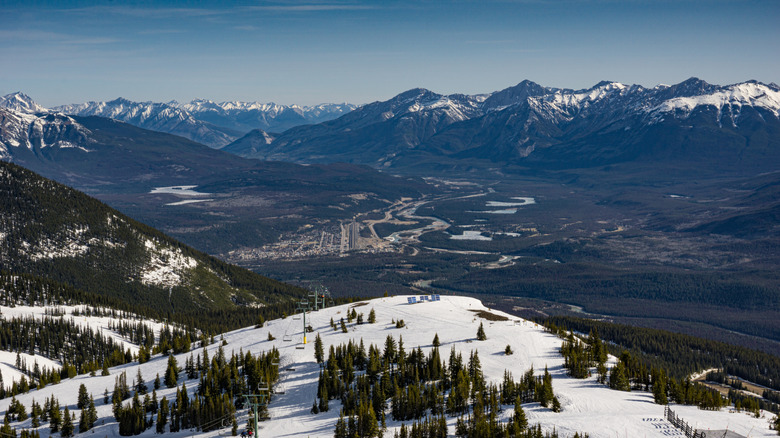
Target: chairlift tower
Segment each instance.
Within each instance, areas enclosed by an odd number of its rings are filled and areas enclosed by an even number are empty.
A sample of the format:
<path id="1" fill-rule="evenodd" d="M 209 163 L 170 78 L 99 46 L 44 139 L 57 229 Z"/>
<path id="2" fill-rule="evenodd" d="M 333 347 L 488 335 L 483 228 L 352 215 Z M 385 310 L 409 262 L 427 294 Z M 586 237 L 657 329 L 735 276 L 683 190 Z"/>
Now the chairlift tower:
<path id="1" fill-rule="evenodd" d="M 307 342 L 307 335 L 306 314 L 310 309 L 310 304 L 308 300 L 301 300 L 298 304 L 296 310 L 296 314 L 299 310 L 301 312 L 303 321 L 303 339 L 302 346 L 296 348 L 302 349 Z"/>
<path id="2" fill-rule="evenodd" d="M 259 407 L 267 405 L 268 399 L 268 393 L 267 395 L 268 387 L 264 386 L 259 388 L 260 394 L 245 394 L 243 395 L 246 400 L 247 404 L 251 407 L 252 411 L 253 425 L 253 433 L 254 437 L 259 437 L 259 418 L 258 411 Z"/>
<path id="3" fill-rule="evenodd" d="M 328 307 L 328 305 L 332 306 L 334 305 L 334 301 L 329 290 L 325 286 L 320 283 L 316 282 L 312 282 L 313 286 L 313 290 L 310 291 L 308 295 L 309 300 L 313 302 L 313 308 L 312 310 L 316 311 Z"/>

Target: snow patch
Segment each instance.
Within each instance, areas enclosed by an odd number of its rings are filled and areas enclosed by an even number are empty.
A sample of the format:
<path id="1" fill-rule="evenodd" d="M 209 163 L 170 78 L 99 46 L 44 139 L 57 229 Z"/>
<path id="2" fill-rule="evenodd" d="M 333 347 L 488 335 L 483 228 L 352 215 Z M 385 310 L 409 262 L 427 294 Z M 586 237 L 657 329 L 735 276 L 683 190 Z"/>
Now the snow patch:
<path id="1" fill-rule="evenodd" d="M 141 270 L 141 283 L 148 285 L 153 285 L 165 287 L 172 287 L 180 285 L 183 277 L 186 272 L 193 269 L 197 266 L 197 261 L 191 257 L 184 255 L 179 249 L 160 248 L 152 240 L 146 239 L 144 243 L 146 248 L 151 255 L 150 259 Z"/>

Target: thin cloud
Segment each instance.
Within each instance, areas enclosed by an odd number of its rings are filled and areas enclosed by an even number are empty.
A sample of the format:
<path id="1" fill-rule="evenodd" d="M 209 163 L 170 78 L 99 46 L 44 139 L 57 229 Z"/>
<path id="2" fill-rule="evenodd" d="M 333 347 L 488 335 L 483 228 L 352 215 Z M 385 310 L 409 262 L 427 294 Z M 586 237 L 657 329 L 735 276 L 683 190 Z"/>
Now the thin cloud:
<path id="1" fill-rule="evenodd" d="M 244 9 L 258 11 L 284 12 L 307 12 L 330 11 L 363 10 L 370 10 L 377 9 L 375 6 L 350 4 L 309 4 L 307 5 L 279 5 L 257 6 L 249 6 Z"/>
<path id="2" fill-rule="evenodd" d="M 23 42 L 44 42 L 54 44 L 89 45 L 95 45 L 110 44 L 122 41 L 116 38 L 104 37 L 92 37 L 66 34 L 47 31 L 25 30 L 0 30 L 0 40 Z"/>
<path id="3" fill-rule="evenodd" d="M 87 14 L 106 14 L 121 15 L 141 18 L 156 19 L 183 17 L 205 17 L 221 15 L 231 12 L 227 9 L 191 8 L 147 8 L 123 6 L 94 6 L 90 7 L 66 9 L 61 9 L 60 12 L 66 13 Z"/>

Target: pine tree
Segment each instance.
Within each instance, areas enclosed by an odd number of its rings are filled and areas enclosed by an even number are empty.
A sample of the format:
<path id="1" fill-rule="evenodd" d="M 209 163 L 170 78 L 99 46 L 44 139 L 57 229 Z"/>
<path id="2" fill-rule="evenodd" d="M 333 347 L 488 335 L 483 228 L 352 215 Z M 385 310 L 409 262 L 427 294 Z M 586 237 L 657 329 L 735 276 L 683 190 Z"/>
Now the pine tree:
<path id="1" fill-rule="evenodd" d="M 368 323 L 370 324 L 374 324 L 376 321 L 376 315 L 374 310 L 373 307 L 369 313 L 368 319 Z"/>
<path id="2" fill-rule="evenodd" d="M 440 341 L 438 336 L 438 332 L 437 334 L 436 332 L 434 338 L 432 342 L 433 347 L 439 347 L 440 345 Z"/>
<path id="3" fill-rule="evenodd" d="M 171 388 L 175 387 L 177 385 L 178 373 L 178 366 L 175 357 L 171 354 L 168 359 L 167 369 L 165 374 L 164 381 L 166 387 Z"/>
<path id="4" fill-rule="evenodd" d="M 520 430 L 525 430 L 528 426 L 528 422 L 526 416 L 522 407 L 522 399 L 518 396 L 515 400 L 513 422 L 518 425 Z"/>
<path id="5" fill-rule="evenodd" d="M 62 421 L 62 417 L 61 413 L 59 409 L 59 403 L 57 399 L 56 400 L 52 394 L 50 405 L 49 403 L 49 415 L 48 413 L 50 428 L 52 433 L 58 432 Z"/>
<path id="6" fill-rule="evenodd" d="M 324 360 L 324 349 L 323 342 L 319 334 L 320 333 L 318 333 L 315 339 L 315 359 L 318 364 L 322 364 Z"/>
<path id="7" fill-rule="evenodd" d="M 169 407 L 168 399 L 164 396 L 160 402 L 160 407 L 158 413 L 156 427 L 156 433 L 161 434 L 165 432 L 164 428 L 168 421 Z"/>
<path id="8" fill-rule="evenodd" d="M 79 426 L 79 433 L 82 433 L 90 429 L 89 425 L 89 413 L 87 410 L 83 409 L 80 413 Z"/>
<path id="9" fill-rule="evenodd" d="M 318 408 L 319 412 L 325 412 L 329 411 L 329 406 L 328 402 L 329 400 L 329 396 L 326 384 L 325 386 L 322 387 Z"/>
<path id="10" fill-rule="evenodd" d="M 477 332 L 477 340 L 482 341 L 487 340 L 487 337 L 482 323 L 481 321 Z"/>
<path id="11" fill-rule="evenodd" d="M 344 413 L 345 412 L 341 411 L 337 422 L 335 427 L 334 434 L 334 438 L 349 438 L 347 427 L 344 418 Z"/>
<path id="12" fill-rule="evenodd" d="M 3 424 L 0 428 L 0 435 L 6 437 L 16 437 L 15 429 L 12 428 L 9 423 L 9 417 L 6 415 L 4 418 Z"/>
<path id="13" fill-rule="evenodd" d="M 147 394 L 147 388 L 141 372 L 140 367 L 137 368 L 136 387 L 136 392 L 140 394 L 140 395 L 144 395 Z"/>
<path id="14" fill-rule="evenodd" d="M 92 429 L 97 421 L 98 417 L 93 397 L 91 395 L 89 405 L 87 410 L 88 412 L 88 429 Z"/>
<path id="15" fill-rule="evenodd" d="M 66 406 L 63 413 L 63 419 L 61 429 L 61 437 L 65 438 L 73 436 L 74 432 L 74 427 L 70 413 L 70 409 Z"/>
<path id="16" fill-rule="evenodd" d="M 77 401 L 77 409 L 84 410 L 88 406 L 89 402 L 89 395 L 86 386 L 82 383 L 79 387 Z"/>
<path id="17" fill-rule="evenodd" d="M 622 361 L 618 361 L 616 365 L 612 369 L 610 373 L 609 380 L 609 384 L 610 388 L 623 391 L 630 391 L 630 383 L 627 374 L 625 366 Z"/>
<path id="18" fill-rule="evenodd" d="M 659 404 L 664 405 L 668 404 L 667 389 L 667 379 L 664 371 L 662 370 L 658 372 L 654 372 L 653 381 L 653 391 L 654 399 L 655 403 Z"/>
<path id="19" fill-rule="evenodd" d="M 552 411 L 557 413 L 561 411 L 561 405 L 559 399 L 556 397 L 558 396 L 553 396 L 552 403 Z"/>

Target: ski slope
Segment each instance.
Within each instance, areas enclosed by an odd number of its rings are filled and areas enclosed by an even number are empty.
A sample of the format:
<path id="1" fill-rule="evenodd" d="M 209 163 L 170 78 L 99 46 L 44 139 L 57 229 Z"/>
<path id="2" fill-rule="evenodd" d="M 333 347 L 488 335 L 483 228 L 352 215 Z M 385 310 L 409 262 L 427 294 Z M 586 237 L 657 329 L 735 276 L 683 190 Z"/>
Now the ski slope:
<path id="1" fill-rule="evenodd" d="M 453 347 L 467 359 L 471 351 L 478 351 L 486 380 L 500 384 L 505 369 L 511 371 L 517 381 L 530 366 L 540 375 L 547 366 L 553 377 L 553 388 L 562 405 L 562 412 L 556 413 L 533 402 L 523 405 L 530 424 L 540 423 L 545 431 L 557 430 L 562 437 L 586 431 L 592 438 L 684 436 L 663 419 L 664 407 L 653 403 L 651 393 L 614 391 L 596 382 L 596 376 L 584 380 L 569 378 L 562 367 L 563 359 L 558 352 L 562 341 L 535 324 L 495 310 L 489 312 L 509 317 L 508 321 L 493 322 L 477 317 L 473 310 L 488 310 L 476 299 L 442 295 L 441 301 L 408 304 L 405 296 L 378 299 L 311 312 L 306 316 L 315 333 L 307 334 L 309 343 L 302 348 L 303 321 L 292 317 L 271 321 L 261 328 L 249 327 L 224 334 L 226 355 L 241 350 L 255 354 L 275 347 L 279 349 L 281 378 L 274 390 L 285 393 L 275 395 L 269 407 L 270 420 L 261 424 L 261 437 L 332 437 L 334 426 L 339 414 L 340 402 L 331 400 L 329 412 L 312 415 L 310 410 L 316 396 L 319 367 L 314 360 L 314 338 L 319 332 L 327 354 L 329 346 L 362 339 L 366 347 L 372 343 L 382 347 L 389 333 L 397 340 L 401 335 L 407 352 L 419 345 L 427 354 L 435 334 L 439 335 L 441 355 L 446 359 Z M 144 365 L 130 364 L 110 369 L 111 376 L 81 376 L 16 397 L 29 408 L 33 398 L 41 403 L 53 393 L 59 399 L 63 409 L 67 404 L 79 419 L 75 407 L 79 384 L 83 383 L 94 396 L 100 419 L 94 430 L 95 436 L 120 436 L 109 404 L 102 403 L 104 390 L 112 391 L 116 376 L 126 370 L 128 383 L 132 383 L 139 368 L 149 387 L 157 374 L 164 376 L 167 359 L 158 355 Z M 758 419 L 744 413 L 730 413 L 729 408 L 717 412 L 700 410 L 695 407 L 672 405 L 672 409 L 689 424 L 702 430 L 728 430 L 750 437 L 778 436 L 768 428 L 768 421 L 775 416 L 767 413 Z M 376 314 L 376 324 L 348 325 L 348 333 L 333 330 L 329 325 L 331 317 L 337 323 L 353 307 L 366 318 L 373 307 Z M 231 434 L 227 423 L 225 429 L 204 433 L 189 430 L 167 435 L 174 436 L 223 436 Z M 169 389 L 163 386 L 157 391 L 158 399 L 175 397 L 175 388 Z M 384 436 L 390 438 L 400 425 L 388 415 L 388 430 Z M 480 321 L 484 324 L 487 341 L 476 341 L 476 334 Z M 207 347 L 212 358 L 221 343 L 219 336 Z M 244 428 L 247 417 L 246 409 L 239 412 L 239 425 Z M 186 381 L 190 395 L 197 388 L 198 380 Z M 8 408 L 11 399 L 0 400 L 0 413 Z M 456 417 L 448 417 L 450 433 L 453 437 Z M 30 427 L 30 419 L 12 425 L 18 428 Z M 398 330 L 392 320 L 404 319 L 405 327 Z M 190 353 L 176 356 L 181 368 Z M 506 357 L 504 350 L 509 344 L 515 354 Z M 155 436 L 153 426 L 140 436 Z M 508 405 L 503 413 L 505 419 L 511 414 L 512 407 Z M 48 428 L 40 428 L 41 436 L 49 436 Z M 273 341 L 267 341 L 269 332 L 277 338 Z M 195 347 L 195 354 L 202 351 Z"/>

